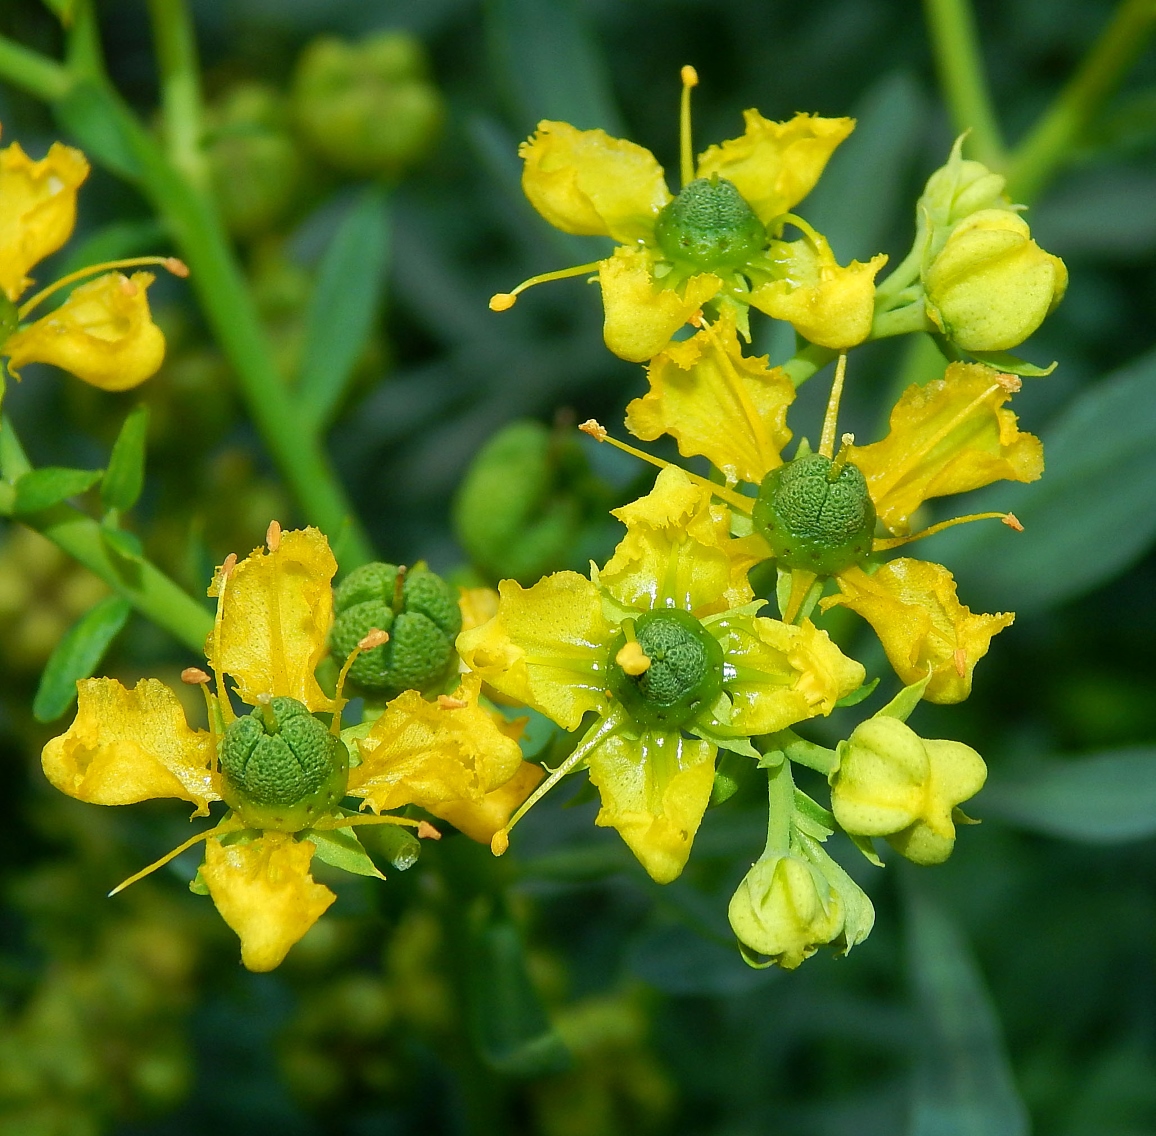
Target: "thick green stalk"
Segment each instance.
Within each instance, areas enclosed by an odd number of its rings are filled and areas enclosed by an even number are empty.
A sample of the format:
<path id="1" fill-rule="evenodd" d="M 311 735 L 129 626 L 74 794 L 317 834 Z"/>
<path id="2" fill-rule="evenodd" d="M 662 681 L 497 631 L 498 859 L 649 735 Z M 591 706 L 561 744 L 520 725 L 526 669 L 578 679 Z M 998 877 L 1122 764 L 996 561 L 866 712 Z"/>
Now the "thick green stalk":
<path id="1" fill-rule="evenodd" d="M 967 145 L 974 157 L 993 169 L 999 170 L 1006 166 L 1007 157 L 981 57 L 974 19 L 969 0 L 925 0 L 925 10 L 940 82 L 957 132 L 970 131 Z"/>
<path id="2" fill-rule="evenodd" d="M 1015 201 L 1028 202 L 1035 198 L 1063 163 L 1091 120 L 1144 49 L 1156 28 L 1156 2 L 1152 0 L 1123 0 L 1078 69 L 1027 136 L 1016 149 L 1011 161 L 1008 190 Z"/>
<path id="3" fill-rule="evenodd" d="M 199 68 L 194 26 L 187 4 L 182 0 L 149 0 L 149 8 L 154 34 L 161 81 L 161 99 L 166 147 L 172 164 L 198 188 L 205 189 L 207 185 L 207 168 L 201 148 L 202 132 L 202 105 Z"/>
<path id="4" fill-rule="evenodd" d="M 0 75 L 20 88 L 45 101 L 52 102 L 67 94 L 72 81 L 68 71 L 58 63 L 5 37 L 0 36 Z"/>
<path id="5" fill-rule="evenodd" d="M 778 853 L 790 853 L 792 827 L 794 815 L 795 790 L 790 761 L 784 756 L 781 763 L 768 771 L 768 811 L 767 840 L 763 855 Z"/>

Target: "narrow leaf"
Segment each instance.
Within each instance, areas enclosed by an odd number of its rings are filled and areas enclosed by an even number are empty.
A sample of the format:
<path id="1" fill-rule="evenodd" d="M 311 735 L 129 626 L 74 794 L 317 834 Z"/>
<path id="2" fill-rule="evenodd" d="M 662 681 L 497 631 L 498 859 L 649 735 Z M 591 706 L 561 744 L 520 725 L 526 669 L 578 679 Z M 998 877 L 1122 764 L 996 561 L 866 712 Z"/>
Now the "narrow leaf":
<path id="1" fill-rule="evenodd" d="M 1014 1083 L 997 1016 L 982 975 L 961 932 L 929 897 L 922 893 L 908 871 L 906 892 L 908 969 L 921 1027 L 916 1043 L 909 1136 L 1028 1136 L 1028 1116 Z"/>
<path id="2" fill-rule="evenodd" d="M 1083 842 L 1108 844 L 1145 839 L 1156 835 L 1156 747 L 1119 750 L 1078 759 L 1047 762 L 1030 774 L 987 785 L 976 807 L 980 813 L 1032 831 Z"/>
<path id="3" fill-rule="evenodd" d="M 329 865 L 352 874 L 386 879 L 376 867 L 355 834 L 350 831 L 339 830 L 310 830 L 304 836 L 316 846 L 316 858 Z"/>
<path id="4" fill-rule="evenodd" d="M 136 503 L 143 488 L 148 424 L 148 408 L 142 404 L 133 409 L 126 418 L 114 444 L 101 486 L 101 500 L 106 508 L 113 508 L 123 513 L 131 509 Z"/>
<path id="5" fill-rule="evenodd" d="M 33 705 L 33 714 L 39 722 L 52 722 L 64 715 L 77 696 L 76 682 L 92 675 L 114 639 L 124 626 L 132 607 L 129 601 L 119 596 L 110 596 L 99 602 L 76 622 L 57 644 L 43 672 Z"/>
<path id="6" fill-rule="evenodd" d="M 314 424 L 324 424 L 336 410 L 369 339 L 380 310 L 384 289 L 384 277 L 389 248 L 385 190 L 376 186 L 365 189 L 352 203 L 322 258 L 307 314 L 303 355 L 297 386 L 301 410 Z"/>
<path id="7" fill-rule="evenodd" d="M 17 515 L 26 515 L 43 510 L 86 491 L 102 478 L 102 470 L 83 470 L 60 467 L 44 467 L 29 471 L 16 482 L 16 497 L 14 511 Z"/>
<path id="8" fill-rule="evenodd" d="M 86 153 L 114 172 L 129 180 L 138 180 L 143 172 L 129 124 L 125 121 L 123 108 L 99 83 L 88 79 L 75 83 L 64 98 L 54 104 L 53 109 L 60 124 L 81 146 Z"/>

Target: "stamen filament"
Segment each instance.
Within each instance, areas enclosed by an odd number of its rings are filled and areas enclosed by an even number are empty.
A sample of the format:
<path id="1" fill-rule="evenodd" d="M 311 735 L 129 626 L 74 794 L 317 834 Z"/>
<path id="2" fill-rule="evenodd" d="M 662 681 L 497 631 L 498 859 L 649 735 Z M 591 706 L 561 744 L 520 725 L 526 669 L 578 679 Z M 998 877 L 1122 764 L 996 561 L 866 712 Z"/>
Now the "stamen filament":
<path id="1" fill-rule="evenodd" d="M 123 881 L 107 894 L 110 898 L 162 867 L 187 850 L 202 841 L 214 836 L 240 830 L 245 825 L 237 818 L 231 817 L 223 820 L 212 828 L 190 838 L 150 865 Z"/>
<path id="2" fill-rule="evenodd" d="M 505 311 L 513 306 L 519 294 L 531 287 L 539 284 L 578 276 L 598 270 L 601 262 L 592 262 L 585 264 L 542 274 L 529 278 L 507 293 L 497 293 L 489 300 L 489 308 L 494 311 Z"/>
<path id="3" fill-rule="evenodd" d="M 819 448 L 819 454 L 829 459 L 833 458 L 839 408 L 844 387 L 847 357 L 846 352 L 839 356 L 823 424 Z"/>
<path id="4" fill-rule="evenodd" d="M 748 515 L 752 513 L 754 501 L 750 498 L 656 457 L 610 436 L 604 427 L 595 420 L 591 419 L 579 425 L 579 429 L 601 442 L 607 442 L 619 449 L 661 469 L 672 468 L 680 469 L 686 476 L 718 498 L 725 501 L 733 507 Z"/>
<path id="5" fill-rule="evenodd" d="M 371 628 L 369 632 L 357 643 L 346 659 L 339 673 L 336 685 L 334 700 L 335 705 L 330 730 L 331 734 L 339 736 L 341 728 L 341 715 L 347 701 L 343 696 L 343 691 L 350 669 L 362 651 L 368 650 L 389 641 L 389 633 L 377 628 Z"/>
<path id="6" fill-rule="evenodd" d="M 691 91 L 698 83 L 698 76 L 694 66 L 686 65 L 681 68 L 682 87 L 680 109 L 680 175 L 683 188 L 695 178 L 695 166 L 692 141 L 691 116 Z"/>
<path id="7" fill-rule="evenodd" d="M 427 822 L 413 818 L 386 814 L 379 815 L 369 814 L 358 814 L 353 816 L 336 816 L 322 817 L 312 824 L 310 828 L 327 831 L 345 827 L 361 825 L 388 824 L 419 828 Z"/>
<path id="8" fill-rule="evenodd" d="M 188 268 L 182 261 L 173 257 L 144 256 L 105 262 L 88 266 L 68 274 L 34 295 L 18 309 L 19 318 L 23 320 L 43 301 L 60 289 L 88 276 L 117 269 L 155 265 L 163 267 L 176 276 L 188 277 Z"/>
<path id="9" fill-rule="evenodd" d="M 957 525 L 988 519 L 998 519 L 1013 528 L 1018 527 L 1017 531 L 1022 531 L 1022 525 L 1015 519 L 1013 514 L 1001 512 L 986 512 L 963 516 L 940 522 L 916 533 L 907 536 L 878 539 L 873 542 L 872 552 L 889 550 L 936 534 Z M 1013 518 L 1014 524 L 1007 518 Z"/>
<path id="10" fill-rule="evenodd" d="M 220 579 L 212 638 L 212 654 L 208 661 L 216 679 L 217 698 L 226 727 L 232 723 L 236 718 L 227 689 L 224 683 L 224 676 L 219 662 L 221 649 L 220 637 L 221 633 L 223 602 L 229 576 L 238 561 L 235 553 L 230 553 L 222 565 L 219 573 Z"/>

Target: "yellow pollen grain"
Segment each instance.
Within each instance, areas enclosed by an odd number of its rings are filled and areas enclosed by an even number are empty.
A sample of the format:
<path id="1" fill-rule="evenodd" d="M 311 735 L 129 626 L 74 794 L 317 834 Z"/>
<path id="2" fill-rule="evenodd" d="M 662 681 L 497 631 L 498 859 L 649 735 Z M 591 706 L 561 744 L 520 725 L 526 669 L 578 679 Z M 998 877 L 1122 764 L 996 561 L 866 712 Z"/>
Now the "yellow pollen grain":
<path id="1" fill-rule="evenodd" d="M 615 663 L 627 674 L 633 676 L 638 676 L 644 673 L 651 667 L 652 659 L 645 654 L 638 641 L 630 640 L 616 653 Z"/>

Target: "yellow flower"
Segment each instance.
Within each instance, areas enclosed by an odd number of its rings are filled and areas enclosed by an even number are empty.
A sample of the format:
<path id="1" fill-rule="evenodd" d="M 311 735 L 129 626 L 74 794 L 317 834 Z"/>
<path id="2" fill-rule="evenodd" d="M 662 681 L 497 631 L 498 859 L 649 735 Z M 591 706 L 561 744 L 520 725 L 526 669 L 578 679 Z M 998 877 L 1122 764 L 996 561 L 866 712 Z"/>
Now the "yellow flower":
<path id="1" fill-rule="evenodd" d="M 0 287 L 9 301 L 15 302 L 33 281 L 26 274 L 34 265 L 60 248 L 69 239 L 75 223 L 77 190 L 89 174 L 89 166 L 81 151 L 53 142 L 46 157 L 38 162 L 30 160 L 17 142 L 0 151 Z"/>
<path id="2" fill-rule="evenodd" d="M 29 362 L 50 363 L 103 390 L 116 391 L 131 389 L 155 374 L 164 359 L 165 341 L 162 332 L 152 321 L 146 293 L 155 278 L 152 273 L 136 272 L 131 278 L 114 272 L 77 287 L 57 310 L 10 336 L 1 349 L 10 356 L 9 369 L 14 376 Z"/>
<path id="3" fill-rule="evenodd" d="M 597 717 L 569 758 L 530 799 L 530 804 L 566 773 L 585 763 L 603 801 L 596 823 L 615 827 L 653 878 L 666 883 L 681 873 L 710 795 L 715 754 L 719 746 L 754 755 L 748 738 L 830 710 L 837 699 L 862 684 L 863 671 L 809 624 L 794 628 L 759 616 L 745 572 L 758 557 L 749 540 L 729 536 L 727 509 L 712 502 L 712 493 L 676 468 L 667 468 L 649 495 L 615 512 L 628 531 L 604 569 L 591 580 L 569 571 L 550 575 L 528 590 L 504 580 L 497 615 L 487 624 L 461 634 L 457 646 L 465 662 L 492 688 L 541 712 L 566 729 L 575 731 L 588 713 Z M 495 837 L 494 850 L 503 850 L 506 833 L 524 809 Z"/>
<path id="4" fill-rule="evenodd" d="M 364 758 L 349 777 L 349 752 L 338 734 L 343 698 L 327 696 L 313 674 L 326 649 L 333 609 L 331 581 L 337 567 L 325 537 L 315 529 L 285 532 L 273 523 L 266 544 L 238 564 L 233 556 L 218 570 L 208 592 L 217 598 L 217 616 L 205 652 L 218 681 L 216 695 L 208 693 L 209 675 L 192 669 L 186 681 L 205 685 L 211 730 L 190 729 L 175 694 L 157 680 L 143 680 L 131 692 L 112 679 L 96 678 L 80 682 L 78 714 L 69 731 L 45 745 L 42 764 L 49 781 L 64 793 L 97 804 L 125 804 L 163 796 L 192 802 L 203 816 L 211 802 L 224 800 L 231 810 L 219 824 L 191 839 L 133 880 L 200 840 L 208 841 L 200 877 L 224 919 L 241 937 L 243 962 L 251 969 L 272 969 L 333 901 L 333 893 L 313 881 L 308 870 L 313 855 L 330 856 L 331 830 L 379 821 L 340 810 L 345 793 L 360 797 L 377 813 L 408 803 L 458 810 L 448 819 L 486 838 L 533 787 L 524 770 L 514 724 L 498 722 L 477 704 L 479 681 L 468 675 L 457 694 L 429 704 L 412 690 L 394 701 L 360 741 Z M 237 718 L 223 687 L 227 677 L 254 712 Z M 352 836 L 344 836 L 346 855 L 360 855 L 363 874 L 377 873 Z M 382 823 L 417 823 L 383 815 Z M 314 712 L 330 714 L 328 726 Z"/>
<path id="5" fill-rule="evenodd" d="M 698 82 L 692 68 L 685 68 L 681 137 L 682 191 L 672 197 L 661 166 L 647 149 L 597 130 L 578 130 L 564 122 L 543 121 L 519 152 L 524 161 L 523 190 L 543 218 L 569 234 L 610 236 L 622 246 L 603 261 L 537 277 L 490 300 L 493 310 L 508 310 L 522 290 L 535 283 L 596 271 L 604 300 L 606 346 L 625 359 L 642 362 L 656 356 L 675 332 L 706 303 L 732 313 L 745 336 L 751 287 L 783 276 L 787 269 L 767 253 L 793 207 L 811 191 L 835 147 L 853 130 L 854 121 L 799 114 L 786 123 L 769 122 L 755 110 L 746 110 L 744 135 L 708 149 L 694 162 L 690 133 L 689 90 Z M 845 308 L 829 294 L 822 313 L 810 306 L 801 318 L 812 331 L 842 340 L 850 332 Z M 843 324 L 838 332 L 820 325 L 831 312 Z M 871 274 L 864 276 L 871 297 Z M 783 317 L 795 322 L 797 310 Z M 860 266 L 838 272 L 858 273 Z"/>

